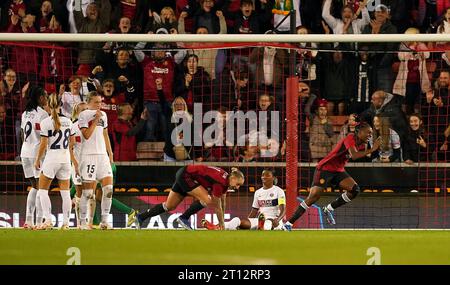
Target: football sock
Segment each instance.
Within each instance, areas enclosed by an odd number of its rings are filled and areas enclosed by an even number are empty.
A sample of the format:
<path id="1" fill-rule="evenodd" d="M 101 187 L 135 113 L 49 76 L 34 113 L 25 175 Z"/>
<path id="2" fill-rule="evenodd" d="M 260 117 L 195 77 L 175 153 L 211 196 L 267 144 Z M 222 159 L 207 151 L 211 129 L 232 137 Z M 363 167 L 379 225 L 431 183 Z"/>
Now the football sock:
<path id="1" fill-rule="evenodd" d="M 239 217 L 236 217 L 234 218 L 228 222 L 225 222 L 225 230 L 237 230 L 240 225 L 241 221 Z"/>
<path id="2" fill-rule="evenodd" d="M 71 211 L 71 205 L 72 207 L 70 196 L 70 191 L 68 190 L 60 190 L 60 194 L 62 199 L 62 208 L 63 220 L 63 224 L 69 224 L 70 215 Z"/>
<path id="3" fill-rule="evenodd" d="M 102 188 L 103 196 L 102 194 L 101 209 L 102 212 L 101 217 L 101 221 L 102 223 L 106 223 L 108 222 L 108 218 L 111 208 L 112 201 L 113 187 L 112 185 L 107 185 Z"/>
<path id="4" fill-rule="evenodd" d="M 97 209 L 96 204 L 97 206 L 96 202 L 97 202 L 95 197 L 94 197 L 88 200 L 88 213 L 87 222 L 89 225 L 93 225 L 94 224 L 93 221 L 96 216 Z"/>
<path id="5" fill-rule="evenodd" d="M 31 188 L 31 189 L 28 193 L 26 205 L 26 219 L 25 223 L 29 225 L 33 225 L 33 221 L 34 213 L 36 206 L 36 195 L 38 191 L 34 188 Z"/>
<path id="6" fill-rule="evenodd" d="M 339 207 L 346 204 L 347 203 L 351 201 L 348 197 L 346 193 L 343 193 L 343 194 L 336 199 L 336 200 L 329 204 L 330 207 L 331 205 L 331 209 L 327 206 L 328 209 L 331 210 L 337 209 Z"/>
<path id="7" fill-rule="evenodd" d="M 305 212 L 309 207 L 310 206 L 306 205 L 305 201 L 302 201 L 291 218 L 289 220 L 290 223 L 292 224 L 296 223 L 294 222 L 299 219 Z"/>
<path id="8" fill-rule="evenodd" d="M 160 214 L 166 212 L 166 210 L 162 203 L 161 204 L 155 205 L 155 206 L 139 215 L 140 219 L 143 221 L 149 218 Z"/>
<path id="9" fill-rule="evenodd" d="M 76 217 L 77 225 L 78 227 L 80 224 L 80 199 L 82 198 L 80 198 L 75 195 L 74 200 L 74 209 Z"/>
<path id="10" fill-rule="evenodd" d="M 48 194 L 48 190 L 43 189 L 39 189 L 40 194 L 40 198 L 43 211 L 43 215 L 45 219 L 45 222 L 52 222 L 51 217 L 50 208 L 51 210 L 51 202 Z"/>
<path id="11" fill-rule="evenodd" d="M 126 205 L 120 201 L 114 198 L 112 198 L 112 207 L 113 207 L 122 213 L 127 214 L 131 214 L 133 210 L 132 208 Z"/>
<path id="12" fill-rule="evenodd" d="M 195 200 L 190 206 L 180 217 L 180 218 L 185 219 L 189 219 L 191 215 L 192 215 L 198 212 L 204 208 L 205 208 L 201 203 L 199 200 Z"/>
<path id="13" fill-rule="evenodd" d="M 37 191 L 36 198 L 36 225 L 41 225 L 43 221 L 43 210 L 41 201 L 40 197 L 40 193 L 41 192 Z"/>
<path id="14" fill-rule="evenodd" d="M 272 220 L 265 220 L 263 228 L 265 230 L 272 230 L 272 226 L 273 224 Z"/>
<path id="15" fill-rule="evenodd" d="M 93 190 L 92 189 L 82 190 L 82 195 L 80 201 L 80 223 L 81 225 L 85 225 L 86 224 L 87 214 L 88 202 L 91 198 L 93 194 Z"/>

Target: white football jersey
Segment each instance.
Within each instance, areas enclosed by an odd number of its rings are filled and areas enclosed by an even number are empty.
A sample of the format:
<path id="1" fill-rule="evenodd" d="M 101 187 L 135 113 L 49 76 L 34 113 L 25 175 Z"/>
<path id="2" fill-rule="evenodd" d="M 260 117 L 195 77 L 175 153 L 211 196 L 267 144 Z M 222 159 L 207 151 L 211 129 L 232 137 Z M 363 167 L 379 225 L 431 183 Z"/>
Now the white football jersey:
<path id="1" fill-rule="evenodd" d="M 21 128 L 23 132 L 24 140 L 21 150 L 21 157 L 26 158 L 35 158 L 37 154 L 39 148 L 40 140 L 40 133 L 41 127 L 40 125 L 43 120 L 49 116 L 45 110 L 40 107 L 36 108 L 38 109 L 30 111 L 31 112 L 26 111 L 22 113 L 21 124 Z"/>
<path id="2" fill-rule="evenodd" d="M 69 149 L 70 137 L 73 135 L 72 130 L 72 122 L 67 118 L 63 116 L 60 116 L 60 120 L 61 126 L 57 132 L 55 129 L 54 122 L 51 116 L 43 120 L 41 124 L 41 136 L 48 137 L 48 143 L 46 157 L 45 161 L 55 162 L 62 163 L 70 163 L 70 154 Z"/>
<path id="3" fill-rule="evenodd" d="M 263 189 L 263 187 L 259 189 L 255 192 L 252 207 L 259 210 L 259 212 L 264 214 L 266 219 L 269 218 L 273 219 L 278 217 L 280 212 L 278 206 L 282 204 L 286 205 L 285 198 L 285 194 L 283 190 L 275 184 L 272 188 L 268 189 Z"/>
<path id="4" fill-rule="evenodd" d="M 94 131 L 88 140 L 83 139 L 82 144 L 82 149 L 81 151 L 82 155 L 99 154 L 107 154 L 105 140 L 103 134 L 103 130 L 108 127 L 107 122 L 107 116 L 105 112 L 101 111 L 102 115 Z M 78 121 L 80 129 L 87 128 L 91 125 L 95 117 L 96 110 L 83 110 L 79 115 L 79 121 Z"/>
<path id="5" fill-rule="evenodd" d="M 72 134 L 74 134 L 74 139 L 75 141 L 73 150 L 75 158 L 79 163 L 81 156 L 81 150 L 83 139 L 84 141 L 83 136 L 81 130 L 79 126 L 79 121 L 77 120 L 73 122 L 72 129 Z"/>

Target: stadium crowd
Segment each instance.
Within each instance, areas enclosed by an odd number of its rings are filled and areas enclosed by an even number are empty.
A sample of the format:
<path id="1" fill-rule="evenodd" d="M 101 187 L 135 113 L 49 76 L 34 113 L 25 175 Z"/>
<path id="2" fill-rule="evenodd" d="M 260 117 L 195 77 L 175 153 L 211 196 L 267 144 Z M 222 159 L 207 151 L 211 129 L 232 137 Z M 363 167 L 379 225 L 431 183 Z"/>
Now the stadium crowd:
<path id="1" fill-rule="evenodd" d="M 290 73 L 290 50 L 296 53 L 295 71 L 300 80 L 298 93 L 300 110 L 299 124 L 300 140 L 300 161 L 318 161 L 331 151 L 338 139 L 353 131 L 360 121 L 368 122 L 374 129 L 374 138 L 383 137 L 380 150 L 361 160 L 387 162 L 447 161 L 450 154 L 447 145 L 450 128 L 449 116 L 450 54 L 444 43 L 425 43 L 321 44 L 299 43 L 291 50 L 267 46 L 211 49 L 198 44 L 187 46 L 180 45 L 117 42 L 97 43 L 46 43 L 44 34 L 40 43 L 0 43 L 0 66 L 3 80 L 0 85 L 0 160 L 15 160 L 21 149 L 21 118 L 31 86 L 41 85 L 48 93 L 58 93 L 62 103 L 61 113 L 70 118 L 75 104 L 85 101 L 89 91 L 95 90 L 103 96 L 102 109 L 108 116 L 109 134 L 116 162 L 136 160 L 136 143 L 165 141 L 164 160 L 227 161 L 265 161 L 282 160 L 285 153 L 285 80 Z M 42 1 L 8 0 L 0 4 L 0 31 L 14 33 L 129 33 L 166 34 L 186 33 L 207 34 L 258 34 L 289 33 L 289 21 L 282 22 L 283 15 L 273 14 L 274 0 L 160 0 L 92 0 Z M 336 34 L 450 33 L 450 0 L 383 0 L 369 13 L 366 1 L 336 0 L 295 0 L 297 34 Z M 213 144 L 190 147 L 175 143 L 171 135 L 178 125 L 170 122 L 175 113 L 184 112 L 191 123 L 194 103 L 202 103 L 203 112 L 213 110 L 219 111 L 218 121 L 228 121 L 227 111 L 281 111 L 278 140 L 254 147 L 250 143 L 252 133 L 243 137 L 244 147 L 229 146 L 224 127 Z M 334 116 L 349 116 L 346 124 L 336 131 L 332 122 Z M 176 140 L 182 142 L 183 132 L 176 131 Z M 276 156 L 262 155 L 266 151 L 273 152 Z"/>

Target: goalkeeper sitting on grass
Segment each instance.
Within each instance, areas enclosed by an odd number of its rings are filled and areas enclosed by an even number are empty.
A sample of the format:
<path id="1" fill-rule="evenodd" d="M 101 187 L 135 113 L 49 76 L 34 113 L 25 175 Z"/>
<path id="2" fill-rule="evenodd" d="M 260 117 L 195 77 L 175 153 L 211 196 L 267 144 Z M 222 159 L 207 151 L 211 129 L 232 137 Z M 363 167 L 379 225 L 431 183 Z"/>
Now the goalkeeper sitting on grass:
<path id="1" fill-rule="evenodd" d="M 274 170 L 268 169 L 263 170 L 261 178 L 263 186 L 254 193 L 254 198 L 251 211 L 248 217 L 241 219 L 238 217 L 232 218 L 229 222 L 225 222 L 225 230 L 235 230 L 239 229 L 244 230 L 281 230 L 283 225 L 282 220 L 285 215 L 286 211 L 285 193 L 280 187 L 276 186 L 276 178 L 274 175 Z M 215 225 L 203 219 L 202 221 L 202 225 L 209 230 L 217 230 L 219 229 L 218 225 Z"/>

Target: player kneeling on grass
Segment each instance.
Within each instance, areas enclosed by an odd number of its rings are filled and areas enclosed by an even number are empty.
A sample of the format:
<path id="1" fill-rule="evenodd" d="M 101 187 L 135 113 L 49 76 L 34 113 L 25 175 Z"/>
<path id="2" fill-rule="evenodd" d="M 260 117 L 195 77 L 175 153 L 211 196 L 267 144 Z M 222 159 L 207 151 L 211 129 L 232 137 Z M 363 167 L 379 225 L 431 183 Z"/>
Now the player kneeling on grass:
<path id="1" fill-rule="evenodd" d="M 60 112 L 60 102 L 56 94 L 52 94 L 49 99 L 49 106 L 51 110 L 51 117 L 48 117 L 41 122 L 41 140 L 39 149 L 35 164 L 36 169 L 41 169 L 41 159 L 44 155 L 45 151 L 47 151 L 45 158 L 42 164 L 42 171 L 39 178 L 39 191 L 45 222 L 37 229 L 51 229 L 53 225 L 50 212 L 51 206 L 51 202 L 48 193 L 52 180 L 56 177 L 58 179 L 62 201 L 63 225 L 61 229 L 68 229 L 71 206 L 72 206 L 69 192 L 71 168 L 71 159 L 76 169 L 78 164 L 73 154 L 73 149 L 74 139 L 72 131 L 72 124 L 71 120 L 59 114 Z"/>
<path id="2" fill-rule="evenodd" d="M 254 198 L 251 211 L 248 218 L 241 219 L 238 217 L 232 218 L 229 222 L 225 222 L 225 229 L 228 230 L 246 229 L 251 230 L 281 230 L 283 225 L 282 220 L 285 216 L 286 210 L 285 193 L 280 187 L 276 186 L 276 178 L 273 170 L 268 169 L 263 170 L 261 178 L 263 186 L 254 193 Z M 209 230 L 215 230 L 219 229 L 218 225 L 215 225 L 205 220 L 202 220 L 202 225 Z"/>
<path id="3" fill-rule="evenodd" d="M 136 216 L 136 227 L 140 228 L 143 222 L 149 218 L 167 212 L 174 210 L 184 199 L 188 195 L 192 196 L 202 203 L 202 207 L 208 207 L 214 209 L 219 221 L 219 229 L 225 229 L 224 216 L 225 202 L 226 194 L 229 189 L 237 190 L 245 181 L 243 173 L 236 168 L 232 168 L 232 172 L 230 174 L 218 167 L 203 165 L 188 165 L 178 170 L 176 174 L 176 179 L 165 203 L 159 204 Z M 183 228 L 191 230 L 192 228 L 184 221 L 178 219 L 177 221 Z M 129 219 L 129 224 L 135 221 Z M 210 193 L 207 189 L 211 189 Z M 197 211 L 201 210 L 200 207 Z"/>
<path id="4" fill-rule="evenodd" d="M 314 173 L 312 186 L 309 195 L 298 207 L 295 213 L 283 226 L 284 230 L 290 231 L 294 222 L 300 218 L 310 206 L 320 199 L 320 193 L 329 186 L 336 185 L 346 191 L 334 201 L 321 209 L 326 216 L 328 223 L 334 225 L 335 221 L 333 213 L 335 209 L 348 203 L 355 198 L 359 194 L 360 190 L 359 186 L 349 174 L 345 171 L 344 167 L 350 157 L 354 160 L 361 158 L 373 152 L 378 149 L 381 143 L 380 139 L 376 139 L 371 149 L 366 149 L 367 143 L 372 135 L 372 127 L 368 124 L 363 122 L 355 127 L 355 134 L 351 133 L 337 143 L 334 149 L 324 158 L 317 164 L 316 169 Z"/>

